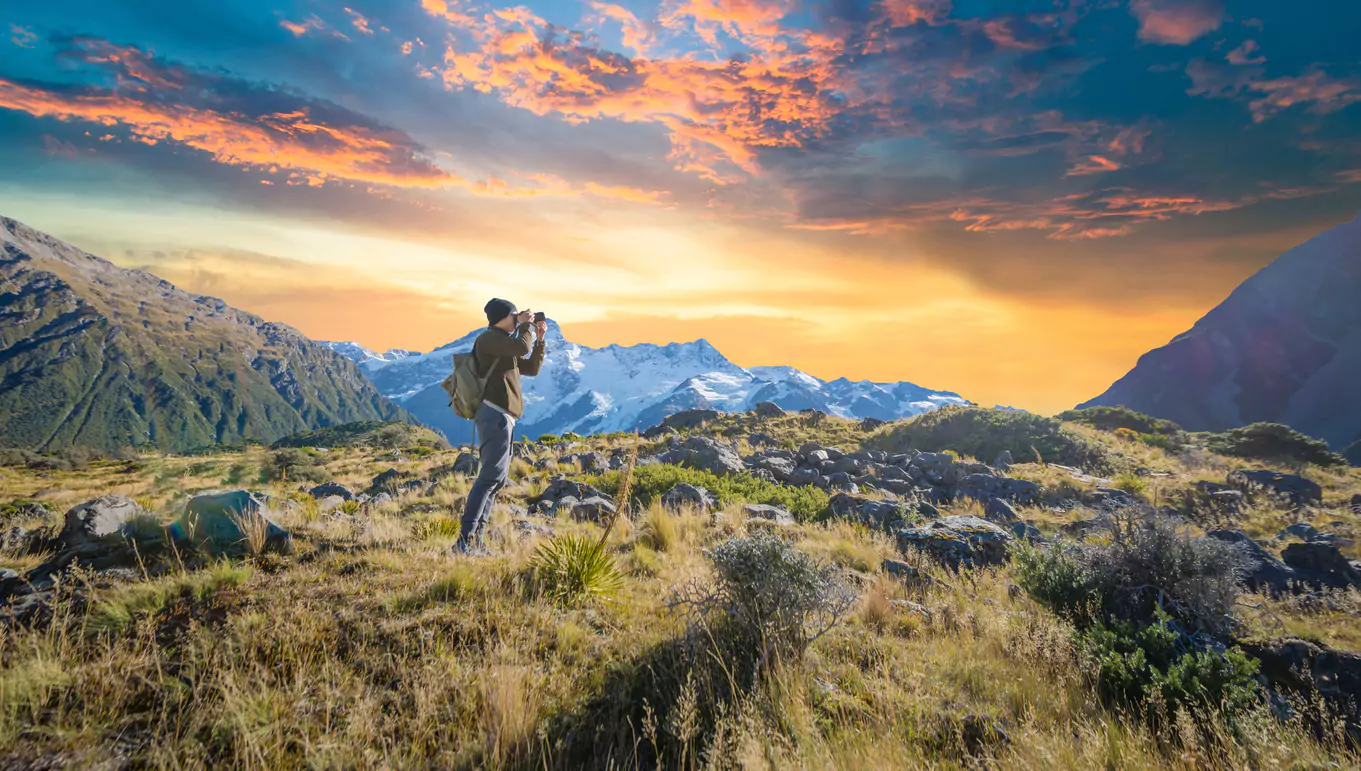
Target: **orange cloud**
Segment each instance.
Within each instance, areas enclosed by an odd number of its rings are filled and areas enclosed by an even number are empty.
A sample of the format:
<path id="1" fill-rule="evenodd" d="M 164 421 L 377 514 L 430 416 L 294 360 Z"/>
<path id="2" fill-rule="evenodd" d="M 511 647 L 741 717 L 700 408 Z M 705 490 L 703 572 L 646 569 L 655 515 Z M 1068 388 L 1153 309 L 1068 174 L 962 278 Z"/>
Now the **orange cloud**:
<path id="1" fill-rule="evenodd" d="M 1248 103 L 1255 122 L 1262 122 L 1291 107 L 1302 104 L 1311 104 L 1310 111 L 1315 114 L 1331 114 L 1361 101 L 1361 85 L 1353 81 L 1330 78 L 1326 73 L 1317 70 L 1298 77 L 1287 77 L 1251 82 L 1247 87 L 1264 95 Z"/>
<path id="2" fill-rule="evenodd" d="M 335 127 L 312 121 L 305 106 L 291 112 L 267 114 L 249 118 L 238 113 L 224 113 L 146 98 L 136 92 L 125 96 L 114 91 L 54 92 L 0 78 L 0 107 L 63 121 L 84 121 L 110 127 L 123 125 L 137 141 L 149 142 L 171 140 L 208 153 L 218 162 L 239 166 L 267 168 L 274 166 L 357 182 L 404 187 L 438 188 L 461 183 L 459 179 L 420 157 L 398 134 L 357 126 Z"/>
<path id="3" fill-rule="evenodd" d="M 32 30 L 13 23 L 9 25 L 11 32 L 11 42 L 19 47 L 28 48 L 32 48 L 38 37 Z"/>
<path id="4" fill-rule="evenodd" d="M 358 12 L 346 6 L 343 11 L 350 17 L 352 24 L 357 31 L 367 35 L 375 34 L 371 26 L 370 20 Z"/>
<path id="5" fill-rule="evenodd" d="M 337 30 L 333 29 L 315 15 L 311 15 L 301 23 L 297 23 L 284 19 L 280 21 L 280 26 L 290 32 L 296 37 L 301 37 L 312 32 L 328 34 L 346 40 L 350 40 L 347 36 Z"/>

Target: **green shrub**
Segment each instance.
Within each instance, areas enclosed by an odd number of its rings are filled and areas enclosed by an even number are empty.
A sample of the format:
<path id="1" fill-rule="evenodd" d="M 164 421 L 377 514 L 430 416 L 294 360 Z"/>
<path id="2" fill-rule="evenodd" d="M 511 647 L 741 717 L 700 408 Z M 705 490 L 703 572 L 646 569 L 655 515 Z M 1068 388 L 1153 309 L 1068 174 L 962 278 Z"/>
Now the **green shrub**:
<path id="1" fill-rule="evenodd" d="M 1209 450 L 1220 454 L 1254 459 L 1270 462 L 1293 464 L 1313 464 L 1323 466 L 1340 466 L 1348 464 L 1343 456 L 1332 452 L 1326 442 L 1308 436 L 1279 423 L 1255 423 L 1218 434 L 1211 434 L 1206 442 Z"/>
<path id="2" fill-rule="evenodd" d="M 937 452 L 947 450 L 989 462 L 1005 449 L 1018 459 L 1029 459 L 1038 454 L 1046 462 L 1060 463 L 1100 472 L 1115 471 L 1116 460 L 1105 447 L 1065 427 L 1057 420 L 1028 413 L 967 406 L 951 406 L 920 415 L 866 441 L 866 447 L 894 452 L 903 452 L 912 449 Z"/>
<path id="3" fill-rule="evenodd" d="M 1120 406 L 1098 406 L 1065 411 L 1055 416 L 1056 420 L 1085 424 L 1101 430 L 1116 432 L 1122 428 L 1141 434 L 1149 434 L 1167 437 L 1178 437 L 1184 433 L 1183 429 L 1174 422 L 1154 417 Z"/>
<path id="4" fill-rule="evenodd" d="M 602 599 L 610 597 L 622 587 L 623 575 L 599 538 L 587 535 L 568 534 L 555 537 L 540 545 L 530 562 L 530 567 L 542 594 L 559 605 L 575 607 L 591 599 Z"/>
<path id="5" fill-rule="evenodd" d="M 284 448 L 274 452 L 262 473 L 266 481 L 308 481 L 317 482 L 324 481 L 324 475 L 317 467 L 320 457 L 316 451 L 302 448 Z"/>
<path id="6" fill-rule="evenodd" d="M 703 470 L 686 468 L 672 464 L 658 463 L 638 466 L 634 471 L 630 497 L 642 507 L 648 507 L 677 484 L 686 483 L 705 488 L 717 498 L 721 507 L 736 503 L 757 503 L 779 506 L 787 510 L 800 521 L 808 521 L 825 514 L 829 498 L 826 492 L 814 487 L 782 486 L 744 474 L 721 477 Z M 588 476 L 583 480 L 617 497 L 622 471 L 616 470 Z"/>
<path id="7" fill-rule="evenodd" d="M 449 449 L 449 443 L 431 429 L 402 422 L 357 421 L 300 433 L 276 441 L 270 448 L 274 449 L 319 447 L 364 447 L 387 450 L 400 449 L 404 450 L 421 447 L 433 449 Z"/>
<path id="8" fill-rule="evenodd" d="M 413 528 L 412 535 L 416 540 L 427 540 L 433 538 L 455 538 L 460 534 L 461 524 L 459 520 L 452 517 L 442 516 L 436 516 L 417 523 Z"/>
<path id="9" fill-rule="evenodd" d="M 1143 433 L 1138 436 L 1139 440 L 1146 445 L 1164 450 L 1168 452 L 1175 452 L 1182 449 L 1182 445 L 1175 441 L 1170 437 L 1158 434 L 1147 433 Z"/>
<path id="10" fill-rule="evenodd" d="M 1022 544 L 1012 550 L 1012 564 L 1018 584 L 1036 600 L 1085 627 L 1094 621 L 1102 603 L 1100 588 L 1093 573 L 1086 566 L 1085 554 L 1078 545 L 1068 541 L 1058 540 L 1048 547 L 1038 547 Z"/>
<path id="11" fill-rule="evenodd" d="M 1209 710 L 1217 710 L 1230 717 L 1243 712 L 1259 702 L 1256 674 L 1260 663 L 1235 647 L 1221 653 L 1190 644 L 1185 636 L 1176 630 L 1169 616 L 1160 612 L 1152 623 L 1144 625 L 1118 621 L 1109 625 L 1097 624 L 1085 634 L 1084 647 L 1098 662 L 1098 690 L 1109 703 L 1144 711 L 1155 705 L 1163 717 L 1173 716 L 1180 708 L 1202 716 Z"/>

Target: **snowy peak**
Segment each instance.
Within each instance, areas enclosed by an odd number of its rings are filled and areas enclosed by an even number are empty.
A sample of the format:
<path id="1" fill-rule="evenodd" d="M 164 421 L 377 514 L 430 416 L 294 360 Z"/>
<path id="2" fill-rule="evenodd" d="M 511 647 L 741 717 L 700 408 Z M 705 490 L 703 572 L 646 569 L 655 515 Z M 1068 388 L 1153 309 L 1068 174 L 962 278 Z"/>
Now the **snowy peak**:
<path id="1" fill-rule="evenodd" d="M 316 341 L 318 345 L 328 348 L 358 364 L 366 364 L 370 363 L 385 364 L 421 355 L 419 353 L 402 349 L 389 349 L 386 353 L 380 354 L 357 343 L 349 342 Z"/>
<path id="2" fill-rule="evenodd" d="M 728 412 L 744 411 L 761 401 L 772 401 L 789 410 L 816 409 L 841 417 L 893 419 L 913 415 L 947 404 L 968 403 L 953 393 L 925 389 L 910 383 L 856 382 L 843 378 L 829 383 L 787 365 L 744 368 L 733 363 L 705 339 L 665 344 L 607 345 L 597 349 L 570 342 L 556 323 L 548 320 L 547 352 L 540 376 L 524 379 L 526 410 L 515 431 L 529 436 L 570 431 L 583 434 L 646 428 L 683 409 L 704 408 Z M 379 355 L 354 344 L 329 343 L 333 350 L 352 357 L 379 389 L 429 425 L 457 438 L 467 435 L 467 424 L 454 416 L 439 383 L 452 371 L 452 354 L 469 350 L 483 329 L 478 329 L 427 354 Z"/>

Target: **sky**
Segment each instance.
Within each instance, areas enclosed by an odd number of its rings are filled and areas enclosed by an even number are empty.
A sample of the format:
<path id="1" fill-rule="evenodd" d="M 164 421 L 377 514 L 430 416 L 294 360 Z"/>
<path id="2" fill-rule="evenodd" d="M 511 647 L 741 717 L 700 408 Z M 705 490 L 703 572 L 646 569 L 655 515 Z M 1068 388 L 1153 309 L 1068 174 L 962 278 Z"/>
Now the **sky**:
<path id="1" fill-rule="evenodd" d="M 0 211 L 100 255 L 325 339 L 354 340 L 376 349 L 431 350 L 486 322 L 480 308 L 493 295 L 550 313 L 571 340 L 591 346 L 708 339 L 739 366 L 791 364 L 824 379 L 906 380 L 991 403 L 1053 413 L 1099 394 L 1147 352 L 1182 332 L 1270 259 L 1361 210 L 1361 4 L 1346 0 L 1283 3 L 1278 0 L 672 0 L 652 1 L 542 0 L 522 5 L 436 0 L 0 1 Z"/>

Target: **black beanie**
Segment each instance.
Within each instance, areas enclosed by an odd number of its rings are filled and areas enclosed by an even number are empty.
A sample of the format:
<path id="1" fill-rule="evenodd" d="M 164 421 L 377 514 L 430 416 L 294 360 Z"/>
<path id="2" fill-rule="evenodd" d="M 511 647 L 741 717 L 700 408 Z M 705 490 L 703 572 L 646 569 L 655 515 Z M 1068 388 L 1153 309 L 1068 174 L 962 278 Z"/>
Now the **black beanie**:
<path id="1" fill-rule="evenodd" d="M 484 308 L 488 321 L 488 325 L 494 325 L 499 322 L 507 316 L 517 314 L 517 307 L 512 303 L 506 300 L 498 298 L 494 298 L 488 302 Z"/>

